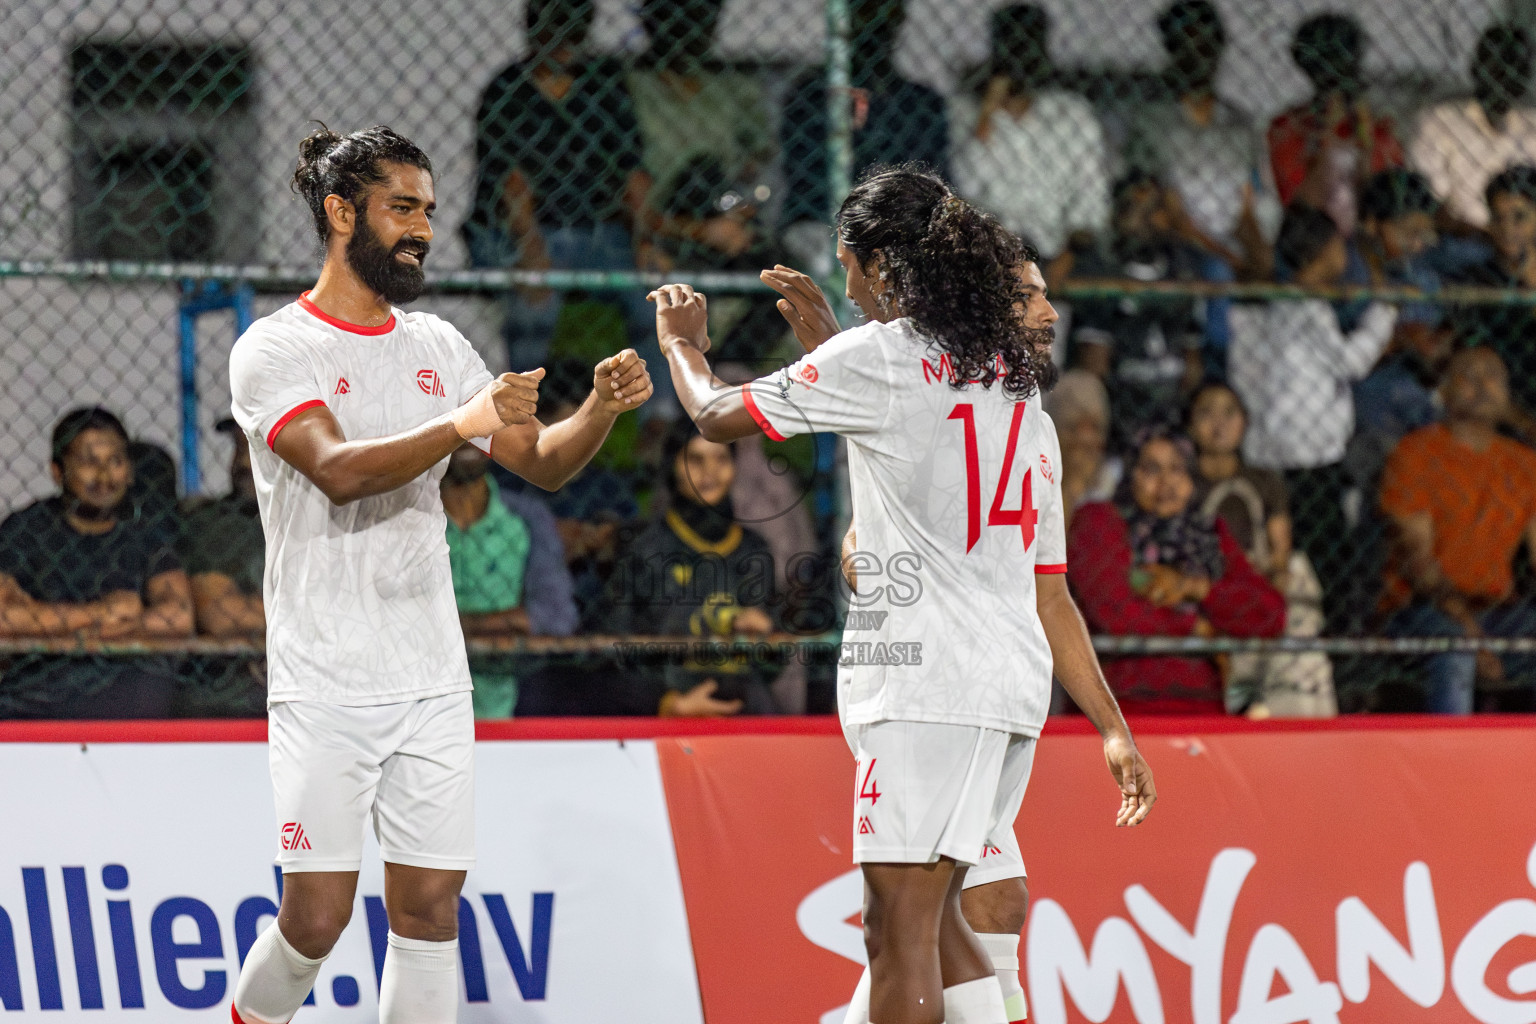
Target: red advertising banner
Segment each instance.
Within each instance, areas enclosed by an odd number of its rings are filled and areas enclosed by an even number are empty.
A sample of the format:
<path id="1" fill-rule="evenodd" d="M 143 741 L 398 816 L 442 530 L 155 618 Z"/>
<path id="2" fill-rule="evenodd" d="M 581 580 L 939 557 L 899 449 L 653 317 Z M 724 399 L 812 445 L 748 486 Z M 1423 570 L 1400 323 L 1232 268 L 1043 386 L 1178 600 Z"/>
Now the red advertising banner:
<path id="1" fill-rule="evenodd" d="M 1021 950 L 1033 1021 L 1222 1024 L 1447 1024 L 1534 1024 L 1536 1014 L 1536 727 L 1528 721 L 1363 721 L 1322 728 L 1225 729 L 1208 721 L 1144 723 L 1137 737 L 1156 773 L 1161 798 L 1149 822 L 1134 831 L 1112 827 L 1118 800 L 1095 737 L 1054 721 L 1038 752 L 1031 784 L 1017 828 L 1031 877 L 1032 907 Z M 850 860 L 852 759 L 838 736 L 710 737 L 657 739 L 708 1024 L 836 1024 L 861 969 L 860 884 Z"/>

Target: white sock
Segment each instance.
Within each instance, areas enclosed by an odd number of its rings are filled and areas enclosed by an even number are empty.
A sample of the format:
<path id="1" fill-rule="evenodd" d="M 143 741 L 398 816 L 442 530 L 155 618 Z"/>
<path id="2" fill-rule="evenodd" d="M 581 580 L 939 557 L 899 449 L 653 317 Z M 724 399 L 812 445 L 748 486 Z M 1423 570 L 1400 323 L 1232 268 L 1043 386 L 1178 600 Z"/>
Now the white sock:
<path id="1" fill-rule="evenodd" d="M 401 937 L 390 930 L 381 983 L 379 1024 L 456 1024 L 459 999 L 458 972 L 458 940 L 435 942 Z"/>
<path id="2" fill-rule="evenodd" d="M 312 988 L 325 958 L 311 959 L 302 955 L 288 943 L 274 920 L 257 938 L 251 947 L 238 978 L 233 999 L 234 1011 L 248 1024 L 286 1024 L 301 1006 Z"/>
<path id="3" fill-rule="evenodd" d="M 1018 950 L 1020 939 L 1017 934 L 1001 933 L 977 933 L 978 938 L 988 953 L 1002 989 L 1007 1019 L 1011 1024 L 1018 1024 L 1026 1019 L 1028 1014 L 1026 997 L 1019 979 L 1019 968 Z"/>
<path id="4" fill-rule="evenodd" d="M 990 976 L 943 989 L 944 1014 L 945 1024 L 1007 1024 L 1008 1019 L 1004 1006 L 1002 991 L 995 976 Z"/>
<path id="5" fill-rule="evenodd" d="M 847 1010 L 844 1024 L 869 1024 L 870 999 L 871 991 L 871 978 L 870 969 L 866 967 L 859 981 Z"/>

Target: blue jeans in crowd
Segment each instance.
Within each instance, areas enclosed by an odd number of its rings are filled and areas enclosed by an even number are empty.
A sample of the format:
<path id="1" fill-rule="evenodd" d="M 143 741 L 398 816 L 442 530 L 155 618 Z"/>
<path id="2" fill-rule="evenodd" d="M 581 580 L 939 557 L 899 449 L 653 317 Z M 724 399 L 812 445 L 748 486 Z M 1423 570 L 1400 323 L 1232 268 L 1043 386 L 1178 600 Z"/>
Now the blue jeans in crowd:
<path id="1" fill-rule="evenodd" d="M 604 223 L 589 227 L 541 227 L 552 269 L 571 270 L 635 270 L 632 242 L 624 226 L 614 223 Z M 503 335 L 507 345 L 510 367 L 517 372 L 544 364 L 567 296 L 561 291 L 550 291 L 541 301 L 533 302 L 516 289 L 505 294 Z M 622 310 L 629 344 L 646 360 L 655 394 L 642 410 L 642 415 L 671 415 L 676 409 L 676 397 L 666 359 L 662 355 L 656 334 L 654 305 L 645 300 L 645 289 L 626 289 L 606 295 Z M 519 256 L 516 243 L 500 230 L 468 225 L 465 230 L 474 267 L 505 269 L 514 266 Z"/>
<path id="2" fill-rule="evenodd" d="M 1205 377 L 1225 381 L 1227 376 L 1227 360 L 1231 337 L 1230 316 L 1232 301 L 1229 297 L 1213 297 L 1205 301 L 1204 341 L 1202 348 L 1202 359 Z M 1220 257 L 1213 254 L 1205 254 L 1200 263 L 1199 273 L 1203 281 L 1215 283 L 1232 283 L 1236 281 L 1235 270 Z"/>
<path id="3" fill-rule="evenodd" d="M 1445 714 L 1470 714 L 1474 709 L 1476 655 L 1469 652 L 1445 652 L 1424 658 L 1428 688 L 1429 712 Z M 1466 635 L 1463 627 L 1439 609 L 1425 602 L 1408 606 L 1394 615 L 1387 625 L 1387 634 L 1396 637 L 1428 636 L 1439 637 L 1457 637 Z M 1485 636 L 1507 638 L 1536 635 L 1536 607 L 1512 604 L 1496 606 L 1476 617 Z M 1536 655 L 1503 655 L 1502 662 L 1507 682 L 1514 686 L 1536 686 Z"/>

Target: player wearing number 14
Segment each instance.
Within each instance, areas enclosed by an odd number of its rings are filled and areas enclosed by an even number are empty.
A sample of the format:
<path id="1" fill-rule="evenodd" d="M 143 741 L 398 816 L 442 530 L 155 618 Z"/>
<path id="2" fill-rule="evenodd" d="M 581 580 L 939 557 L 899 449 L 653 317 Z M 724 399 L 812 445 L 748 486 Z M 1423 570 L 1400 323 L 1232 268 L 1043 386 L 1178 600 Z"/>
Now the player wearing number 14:
<path id="1" fill-rule="evenodd" d="M 1051 310 L 1032 251 L 929 173 L 909 167 L 877 171 L 853 189 L 838 214 L 838 256 L 847 274 L 846 291 L 870 321 L 840 334 L 815 286 L 780 267 L 763 274 L 808 354 L 794 365 L 736 390 L 723 387 L 707 370 L 702 297 L 678 284 L 657 290 L 658 329 L 680 399 L 707 438 L 724 441 L 759 429 L 775 440 L 806 432 L 834 432 L 846 438 L 856 546 L 874 565 L 906 558 L 919 581 L 914 600 L 885 601 L 857 641 L 921 644 L 921 660 L 844 663 L 839 669 L 839 711 L 856 760 L 852 849 L 866 881 L 865 929 L 871 971 L 848 1011 L 851 1024 L 1001 1024 L 1022 1018 L 1022 997 L 1010 1005 L 1000 978 L 1010 963 L 1015 994 L 1023 867 L 1013 829 L 1049 703 L 1053 670 L 1105 736 L 1106 755 L 1121 790 L 1120 824 L 1136 824 L 1156 799 L 1150 775 L 1098 670 L 1085 629 L 1067 592 L 1059 446 L 1051 420 L 1039 409 L 1038 385 L 1050 377 Z M 961 897 L 972 872 L 979 891 L 1013 883 L 1002 895 Z M 852 606 L 867 608 L 875 592 L 854 591 Z M 974 929 L 968 922 L 973 904 L 989 910 Z M 1010 893 L 1020 893 L 1016 919 L 1011 914 Z"/>

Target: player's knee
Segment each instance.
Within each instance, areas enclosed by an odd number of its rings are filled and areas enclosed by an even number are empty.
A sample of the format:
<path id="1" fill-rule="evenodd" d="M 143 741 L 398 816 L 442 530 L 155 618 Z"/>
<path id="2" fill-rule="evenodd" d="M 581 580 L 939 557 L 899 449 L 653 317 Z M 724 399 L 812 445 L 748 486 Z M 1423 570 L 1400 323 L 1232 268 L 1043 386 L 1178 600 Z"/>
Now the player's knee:
<path id="1" fill-rule="evenodd" d="M 351 915 L 351 904 L 317 901 L 283 914 L 282 932 L 285 939 L 301 954 L 307 957 L 316 958 L 327 956 L 349 923 Z"/>
<path id="2" fill-rule="evenodd" d="M 966 921 L 977 933 L 1017 933 L 1022 931 L 1026 922 L 1029 897 L 1026 879 L 1019 877 L 1005 879 L 968 889 L 962 894 L 961 903 Z"/>
<path id="3" fill-rule="evenodd" d="M 451 901 L 425 906 L 417 906 L 390 913 L 390 929 L 401 937 L 434 942 L 446 942 L 455 939 L 458 933 L 457 908 L 457 896 Z"/>

